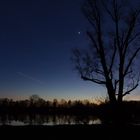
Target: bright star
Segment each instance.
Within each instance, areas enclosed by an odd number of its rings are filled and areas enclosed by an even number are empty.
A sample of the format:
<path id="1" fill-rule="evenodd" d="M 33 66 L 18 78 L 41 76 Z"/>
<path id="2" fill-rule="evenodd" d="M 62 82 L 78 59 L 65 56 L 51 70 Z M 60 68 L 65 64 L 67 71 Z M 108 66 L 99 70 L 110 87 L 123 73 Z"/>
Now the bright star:
<path id="1" fill-rule="evenodd" d="M 78 34 L 80 35 L 81 33 L 79 30 Z"/>

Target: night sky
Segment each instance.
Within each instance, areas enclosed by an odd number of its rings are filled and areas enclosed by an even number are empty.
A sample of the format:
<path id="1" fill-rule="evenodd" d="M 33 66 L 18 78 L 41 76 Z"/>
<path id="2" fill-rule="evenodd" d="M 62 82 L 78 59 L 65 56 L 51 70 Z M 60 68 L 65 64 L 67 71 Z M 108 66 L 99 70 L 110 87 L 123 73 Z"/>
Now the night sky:
<path id="1" fill-rule="evenodd" d="M 95 97 L 99 97 L 106 96 L 103 88 L 89 82 L 85 82 L 81 80 L 79 76 L 74 69 L 74 65 L 72 63 L 70 59 L 72 54 L 71 52 L 72 48 L 78 47 L 79 48 L 87 47 L 89 44 L 85 32 L 88 28 L 89 24 L 86 19 L 83 15 L 80 9 L 82 5 L 84 0 L 17 0 L 1 0 L 0 3 L 0 97 L 8 97 L 18 99 L 27 97 L 33 94 L 38 94 L 38 95 L 47 99 L 55 98 L 74 99 L 90 99 Z"/>

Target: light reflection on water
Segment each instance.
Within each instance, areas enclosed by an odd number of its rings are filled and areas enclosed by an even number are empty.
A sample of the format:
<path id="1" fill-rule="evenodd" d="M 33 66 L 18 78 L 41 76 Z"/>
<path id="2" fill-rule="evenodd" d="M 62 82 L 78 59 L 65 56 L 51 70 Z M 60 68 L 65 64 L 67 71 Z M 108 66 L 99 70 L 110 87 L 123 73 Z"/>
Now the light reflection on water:
<path id="1" fill-rule="evenodd" d="M 33 116 L 26 115 L 14 116 L 6 115 L 4 116 L 0 116 L 0 125 L 11 125 L 16 126 L 33 125 L 66 125 L 83 124 L 90 124 L 88 125 L 96 124 L 100 124 L 102 123 L 100 119 L 94 116 L 85 116 L 87 117 L 79 116 L 62 115 L 31 115 Z"/>

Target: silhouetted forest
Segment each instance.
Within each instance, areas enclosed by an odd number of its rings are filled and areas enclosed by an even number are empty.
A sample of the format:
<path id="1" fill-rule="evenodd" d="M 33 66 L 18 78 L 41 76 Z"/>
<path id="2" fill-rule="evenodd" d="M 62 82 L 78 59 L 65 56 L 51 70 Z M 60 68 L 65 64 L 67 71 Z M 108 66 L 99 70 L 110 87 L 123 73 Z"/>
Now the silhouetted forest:
<path id="1" fill-rule="evenodd" d="M 37 95 L 32 95 L 34 96 L 29 97 L 29 99 L 17 101 L 14 101 L 11 99 L 6 98 L 0 99 L 0 113 L 35 113 L 52 114 L 88 114 L 86 115 L 95 113 L 94 112 L 94 108 L 98 107 L 97 106 L 97 104 L 89 102 L 88 100 L 80 101 L 81 100 L 70 101 L 72 100 L 65 101 L 67 100 L 62 99 L 59 101 L 56 99 L 52 100 L 54 101 L 47 100 L 47 101 L 41 98 Z"/>
<path id="2" fill-rule="evenodd" d="M 61 118 L 69 120 L 71 116 L 72 119 L 74 117 L 72 116 L 77 116 L 77 119 L 75 123 L 77 123 L 82 120 L 86 124 L 90 118 L 92 116 L 96 117 L 101 120 L 102 123 L 132 123 L 139 124 L 140 120 L 140 101 L 126 101 L 121 104 L 115 105 L 117 106 L 112 106 L 108 101 L 99 103 L 101 104 L 92 103 L 87 100 L 82 101 L 78 100 L 73 101 L 69 100 L 67 101 L 63 99 L 59 101 L 56 98 L 52 101 L 47 100 L 47 101 L 41 98 L 37 95 L 32 95 L 29 99 L 17 101 L 13 101 L 12 99 L 8 99 L 6 98 L 0 99 L 0 114 L 1 122 L 5 122 L 4 121 L 7 117 L 12 120 L 16 120 L 24 118 L 28 115 L 28 117 L 29 115 L 31 120 L 35 120 L 38 114 L 38 119 L 39 121 L 44 120 L 46 116 L 52 116 L 54 120 L 54 125 L 56 120 L 56 116 L 61 116 Z"/>

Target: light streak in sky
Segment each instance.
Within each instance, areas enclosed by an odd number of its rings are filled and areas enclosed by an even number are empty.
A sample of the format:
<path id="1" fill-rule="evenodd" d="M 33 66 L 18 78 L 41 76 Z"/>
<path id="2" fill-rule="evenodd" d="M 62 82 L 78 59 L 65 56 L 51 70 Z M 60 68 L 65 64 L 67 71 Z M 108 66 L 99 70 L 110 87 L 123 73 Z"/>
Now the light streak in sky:
<path id="1" fill-rule="evenodd" d="M 25 78 L 36 82 L 40 84 L 46 84 L 46 83 L 40 80 L 35 78 L 35 77 L 30 76 L 22 72 L 17 72 L 18 75 Z"/>

